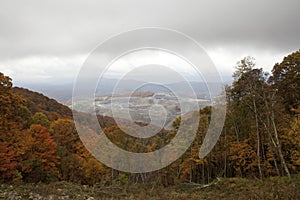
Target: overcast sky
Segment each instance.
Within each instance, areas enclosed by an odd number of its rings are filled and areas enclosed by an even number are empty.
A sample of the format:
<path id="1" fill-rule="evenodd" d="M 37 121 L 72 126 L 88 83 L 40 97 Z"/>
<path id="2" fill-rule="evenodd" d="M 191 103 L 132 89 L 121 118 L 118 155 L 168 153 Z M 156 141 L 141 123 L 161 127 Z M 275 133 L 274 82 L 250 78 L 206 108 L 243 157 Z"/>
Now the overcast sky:
<path id="1" fill-rule="evenodd" d="M 69 0 L 65 1 L 59 0 L 30 0 L 24 1 L 0 0 L 0 71 L 13 78 L 15 84 L 23 86 L 34 83 L 51 83 L 56 84 L 72 82 L 89 52 L 102 42 L 111 36 L 131 29 L 143 27 L 162 27 L 177 30 L 190 36 L 195 39 L 203 46 L 218 68 L 225 80 L 230 76 L 237 61 L 247 55 L 255 57 L 258 66 L 270 71 L 274 64 L 281 61 L 284 56 L 300 48 L 300 0 L 294 0 L 209 0 L 205 1 L 197 0 L 117 0 L 80 0 Z"/>

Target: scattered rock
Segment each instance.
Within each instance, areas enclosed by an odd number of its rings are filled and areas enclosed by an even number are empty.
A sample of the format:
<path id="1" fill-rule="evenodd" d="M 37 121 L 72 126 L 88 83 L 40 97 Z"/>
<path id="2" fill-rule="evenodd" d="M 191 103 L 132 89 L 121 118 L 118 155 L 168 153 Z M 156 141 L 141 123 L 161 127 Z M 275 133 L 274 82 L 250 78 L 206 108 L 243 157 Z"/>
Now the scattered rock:
<path id="1" fill-rule="evenodd" d="M 42 200 L 43 198 L 40 194 L 32 193 L 32 191 L 29 195 L 29 199 L 32 200 Z"/>
<path id="2" fill-rule="evenodd" d="M 7 196 L 9 200 L 17 200 L 22 198 L 23 197 L 19 196 L 20 195 L 16 192 L 9 192 Z"/>
<path id="3" fill-rule="evenodd" d="M 70 199 L 68 194 L 67 196 L 66 194 L 66 196 L 62 196 L 58 197 L 58 199 L 65 200 Z"/>

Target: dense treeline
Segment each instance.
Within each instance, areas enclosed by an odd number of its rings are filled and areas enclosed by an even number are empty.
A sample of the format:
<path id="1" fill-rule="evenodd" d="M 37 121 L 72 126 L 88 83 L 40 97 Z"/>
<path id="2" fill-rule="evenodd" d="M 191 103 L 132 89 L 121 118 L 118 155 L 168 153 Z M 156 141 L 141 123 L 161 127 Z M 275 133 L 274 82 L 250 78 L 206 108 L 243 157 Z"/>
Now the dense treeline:
<path id="1" fill-rule="evenodd" d="M 250 57 L 246 57 L 237 63 L 236 70 L 233 75 L 234 81 L 231 86 L 227 86 L 227 114 L 225 123 L 221 137 L 211 153 L 203 159 L 198 158 L 199 145 L 200 147 L 209 122 L 209 112 L 204 112 L 207 108 L 200 111 L 202 119 L 200 122 L 197 137 L 190 149 L 181 159 L 166 169 L 167 174 L 173 174 L 167 177 L 167 182 L 182 181 L 201 183 L 206 183 L 219 176 L 232 177 L 246 177 L 262 179 L 269 176 L 289 176 L 300 172 L 300 80 L 300 50 L 286 57 L 280 64 L 276 64 L 273 69 L 271 74 L 265 73 L 262 69 L 255 66 L 254 59 Z"/>
<path id="2" fill-rule="evenodd" d="M 72 118 L 72 113 L 69 108 L 60 104 L 55 101 L 35 92 L 20 88 L 12 88 L 11 79 L 0 73 L 0 100 L 1 104 L 0 117 L 0 176 L 2 181 L 17 181 L 36 182 L 41 181 L 46 182 L 60 180 L 66 180 L 86 184 L 90 183 L 92 184 L 102 179 L 102 174 L 106 174 L 103 166 L 94 159 L 84 147 L 77 134 Z"/>
<path id="3" fill-rule="evenodd" d="M 169 166 L 156 172 L 141 174 L 126 174 L 107 168 L 90 155 L 81 142 L 77 134 L 70 109 L 40 94 L 19 88 L 12 88 L 12 83 L 10 78 L 0 72 L 0 175 L 2 181 L 23 181 L 28 182 L 65 180 L 85 184 L 93 184 L 99 182 L 107 184 L 117 181 L 124 183 L 149 182 L 155 181 L 165 185 L 187 182 L 191 182 L 204 184 L 212 181 L 217 177 L 246 177 L 263 179 L 270 176 L 289 176 L 300 172 L 300 50 L 288 56 L 280 63 L 275 65 L 271 74 L 266 73 L 260 68 L 256 67 L 253 58 L 247 57 L 238 62 L 234 76 L 234 81 L 232 85 L 226 87 L 227 95 L 227 115 L 225 123 L 220 139 L 210 154 L 203 159 L 199 159 L 198 154 L 210 122 L 211 108 L 207 107 L 200 110 L 201 119 L 195 141 L 182 157 Z M 118 128 L 112 118 L 99 116 L 97 117 L 105 133 L 114 143 L 127 150 L 135 152 L 146 152 L 153 151 L 167 144 L 175 135 L 181 119 L 175 120 L 173 124 L 174 130 L 170 131 L 163 130 L 155 136 L 149 139 L 138 139 L 127 135 Z"/>

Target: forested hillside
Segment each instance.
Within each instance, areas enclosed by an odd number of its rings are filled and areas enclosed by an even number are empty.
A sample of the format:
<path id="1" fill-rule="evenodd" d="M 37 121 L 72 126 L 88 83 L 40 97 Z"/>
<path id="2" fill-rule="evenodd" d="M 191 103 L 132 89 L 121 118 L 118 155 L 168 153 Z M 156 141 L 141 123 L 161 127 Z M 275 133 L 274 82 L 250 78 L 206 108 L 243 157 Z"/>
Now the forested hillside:
<path id="1" fill-rule="evenodd" d="M 85 149 L 78 136 L 72 118 L 71 110 L 55 101 L 35 92 L 20 88 L 13 88 L 11 79 L 0 72 L 0 174 L 1 182 L 41 182 L 68 181 L 76 183 L 92 185 L 98 183 L 109 185 L 116 181 L 124 183 L 145 183 L 156 182 L 165 186 L 169 186 L 184 183 L 208 184 L 220 177 L 234 177 L 263 179 L 273 176 L 291 176 L 300 172 L 300 50 L 284 58 L 282 62 L 275 65 L 271 74 L 265 73 L 262 68 L 255 66 L 254 60 L 249 57 L 243 59 L 237 64 L 233 84 L 227 87 L 227 115 L 222 134 L 212 152 L 203 159 L 199 159 L 198 154 L 210 121 L 211 107 L 206 107 L 200 110 L 201 118 L 195 141 L 182 157 L 169 166 L 156 172 L 139 174 L 128 174 L 119 172 L 106 167 L 100 163 Z M 99 116 L 99 121 L 108 137 L 115 143 L 126 150 L 145 152 L 153 151 L 170 142 L 176 133 L 180 118 L 173 122 L 174 131 L 163 130 L 157 135 L 147 140 L 134 138 L 127 135 L 118 128 L 112 118 Z"/>

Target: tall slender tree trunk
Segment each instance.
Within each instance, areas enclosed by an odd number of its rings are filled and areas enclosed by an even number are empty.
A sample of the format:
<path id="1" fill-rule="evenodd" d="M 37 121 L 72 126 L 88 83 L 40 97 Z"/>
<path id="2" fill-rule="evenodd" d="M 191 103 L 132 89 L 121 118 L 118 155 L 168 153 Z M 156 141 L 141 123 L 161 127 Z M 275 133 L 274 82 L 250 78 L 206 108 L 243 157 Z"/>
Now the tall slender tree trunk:
<path id="1" fill-rule="evenodd" d="M 259 131 L 258 116 L 256 104 L 255 100 L 253 98 L 253 103 L 255 118 L 256 127 L 257 139 L 257 154 L 258 166 L 260 178 L 262 181 L 262 172 L 261 167 L 260 152 L 260 135 Z"/>
<path id="2" fill-rule="evenodd" d="M 266 95 L 264 92 L 263 96 L 265 104 L 267 111 L 267 117 L 266 115 L 267 121 L 267 126 L 263 121 L 266 130 L 267 130 L 269 142 L 271 154 L 274 164 L 276 171 L 278 176 L 280 176 L 280 172 L 277 164 L 276 158 L 274 152 L 273 144 L 273 140 L 270 128 L 270 110 L 268 101 L 266 97 Z M 276 146 L 275 143 L 274 146 Z"/>
<path id="3" fill-rule="evenodd" d="M 291 179 L 291 176 L 288 168 L 285 161 L 282 151 L 281 145 L 279 140 L 278 133 L 276 126 L 275 120 L 274 117 L 274 112 L 272 108 L 271 120 L 274 131 L 275 138 L 276 140 L 276 144 L 277 150 L 279 154 L 279 156 L 281 160 L 282 165 L 289 179 Z"/>
<path id="4" fill-rule="evenodd" d="M 270 132 L 269 126 L 267 132 L 268 132 L 268 136 L 270 148 L 271 154 L 275 167 L 276 171 L 278 176 L 280 176 L 280 172 L 277 164 L 276 158 L 274 152 L 273 146 L 273 142 L 271 141 L 273 141 L 272 136 Z M 267 117 L 268 119 L 268 124 L 269 122 L 269 117 Z"/>

